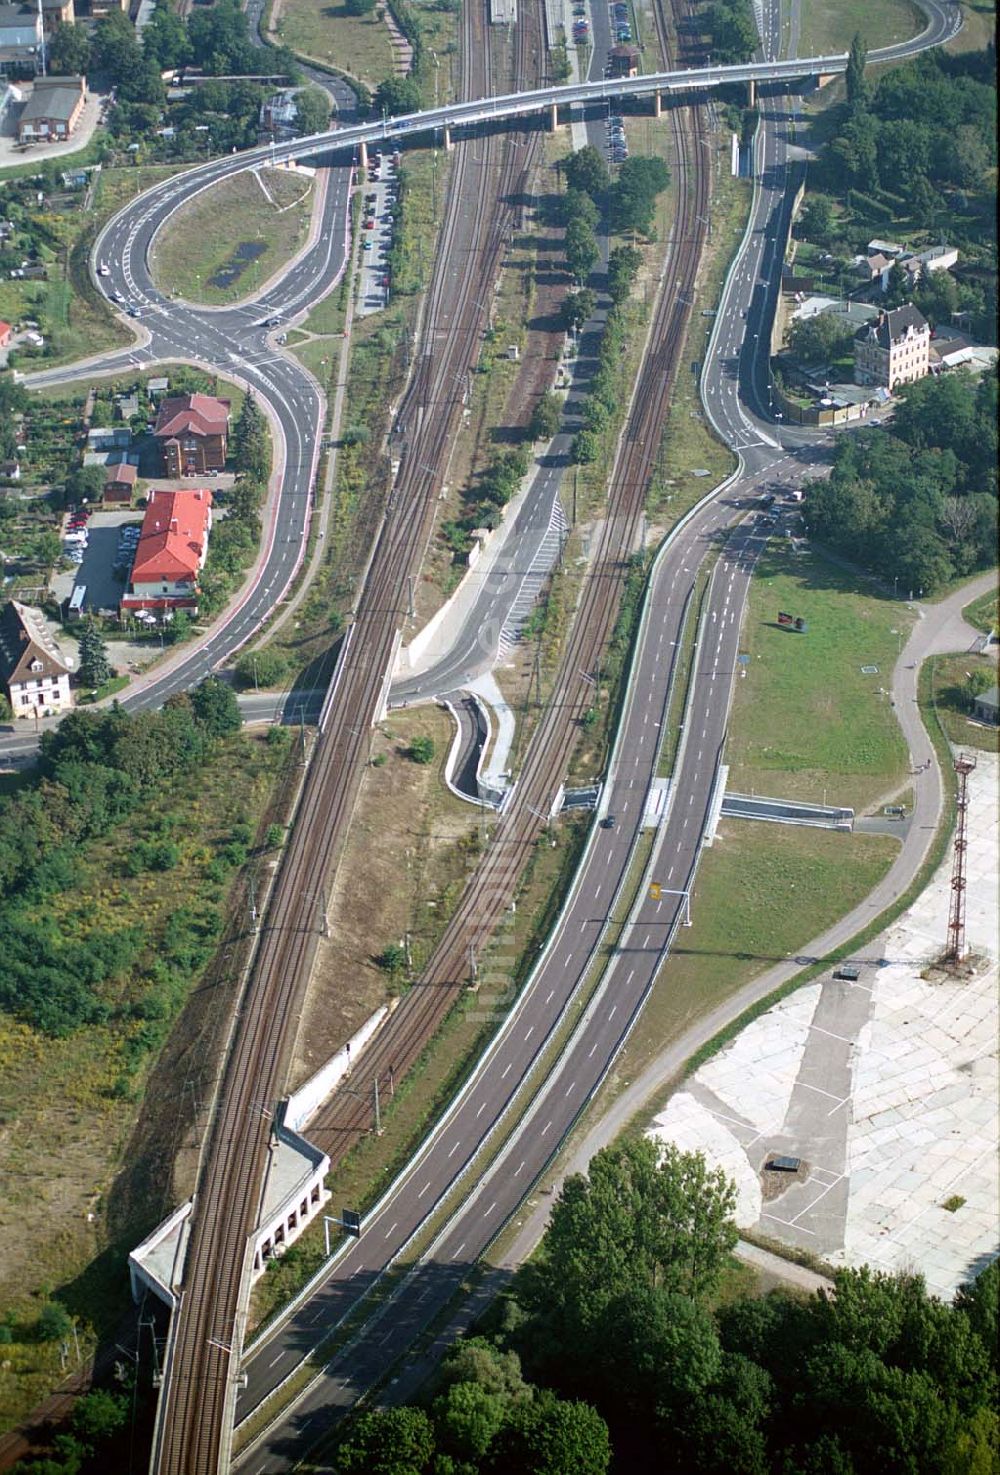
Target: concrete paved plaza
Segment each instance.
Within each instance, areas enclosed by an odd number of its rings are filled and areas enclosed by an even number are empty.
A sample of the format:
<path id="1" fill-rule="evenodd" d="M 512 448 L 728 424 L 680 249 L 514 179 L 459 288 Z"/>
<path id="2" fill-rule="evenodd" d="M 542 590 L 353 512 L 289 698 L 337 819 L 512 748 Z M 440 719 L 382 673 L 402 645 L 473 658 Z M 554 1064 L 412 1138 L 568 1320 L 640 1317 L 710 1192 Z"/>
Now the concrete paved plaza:
<path id="1" fill-rule="evenodd" d="M 967 915 L 968 944 L 982 962 L 967 982 L 936 975 L 927 966 L 943 952 L 951 890 L 952 850 L 916 904 L 854 959 L 864 966 L 856 984 L 825 976 L 758 1018 L 675 1094 L 656 1121 L 655 1134 L 686 1149 L 698 1149 L 735 1179 L 739 1196 L 737 1222 L 781 1241 L 810 1249 L 833 1264 L 868 1265 L 888 1271 L 921 1271 L 931 1291 L 945 1298 L 998 1254 L 997 962 L 1000 949 L 998 922 L 998 759 L 981 752 L 970 783 Z M 795 1174 L 770 1172 L 764 1166 L 776 1154 L 799 1157 L 803 1164 Z"/>

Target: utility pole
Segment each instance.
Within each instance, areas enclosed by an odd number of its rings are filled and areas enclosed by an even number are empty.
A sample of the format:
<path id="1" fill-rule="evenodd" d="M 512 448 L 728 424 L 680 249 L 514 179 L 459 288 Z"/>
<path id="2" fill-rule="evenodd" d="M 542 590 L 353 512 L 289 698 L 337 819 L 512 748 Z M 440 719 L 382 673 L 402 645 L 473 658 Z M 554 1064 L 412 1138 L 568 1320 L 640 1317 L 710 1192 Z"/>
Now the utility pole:
<path id="1" fill-rule="evenodd" d="M 946 963 L 959 964 L 964 961 L 967 953 L 965 931 L 966 904 L 965 899 L 967 885 L 966 870 L 968 793 L 968 775 L 976 768 L 976 759 L 964 753 L 955 760 L 954 767 L 958 779 L 956 803 L 956 824 L 953 869 L 951 885 L 952 894 L 949 912 L 947 947 L 944 959 Z"/>
<path id="2" fill-rule="evenodd" d="M 535 687 L 535 707 L 539 709 L 542 705 L 541 672 L 541 665 L 540 658 L 541 642 L 540 637 L 536 639 L 535 646 L 533 670 L 533 680 Z"/>
<path id="3" fill-rule="evenodd" d="M 382 1132 L 381 1119 L 378 1076 L 376 1074 L 373 1079 L 373 1090 L 375 1130 L 377 1136 L 381 1136 Z"/>

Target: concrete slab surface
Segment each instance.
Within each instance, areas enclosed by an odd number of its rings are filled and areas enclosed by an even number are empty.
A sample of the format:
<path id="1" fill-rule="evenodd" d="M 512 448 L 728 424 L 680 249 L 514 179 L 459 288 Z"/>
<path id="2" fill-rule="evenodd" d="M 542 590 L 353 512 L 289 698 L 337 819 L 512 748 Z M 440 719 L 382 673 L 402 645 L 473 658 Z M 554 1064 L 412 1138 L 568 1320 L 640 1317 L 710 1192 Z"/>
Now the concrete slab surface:
<path id="1" fill-rule="evenodd" d="M 656 1119 L 655 1134 L 688 1150 L 697 1148 L 734 1178 L 738 1193 L 737 1223 L 816 1253 L 835 1265 L 869 1264 L 884 1271 L 921 1271 L 931 1291 L 946 1298 L 999 1253 L 998 1232 L 997 960 L 1000 955 L 1000 886 L 998 882 L 998 758 L 982 752 L 970 781 L 967 912 L 967 938 L 980 964 L 970 978 L 947 977 L 928 968 L 943 952 L 951 890 L 951 851 L 916 904 L 854 960 L 864 963 L 857 983 L 834 980 L 831 972 L 767 1012 L 696 1073 Z M 795 1174 L 770 1173 L 764 1165 L 775 1152 L 802 1158 Z"/>

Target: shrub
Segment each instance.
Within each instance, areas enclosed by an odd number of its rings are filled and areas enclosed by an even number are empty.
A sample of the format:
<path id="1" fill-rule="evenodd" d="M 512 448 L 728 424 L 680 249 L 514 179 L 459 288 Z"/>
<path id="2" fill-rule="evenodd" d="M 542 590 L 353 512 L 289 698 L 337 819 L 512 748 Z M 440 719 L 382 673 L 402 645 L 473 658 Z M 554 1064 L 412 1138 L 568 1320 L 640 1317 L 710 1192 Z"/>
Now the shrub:
<path id="1" fill-rule="evenodd" d="M 408 750 L 408 755 L 412 761 L 420 765 L 427 765 L 433 761 L 435 754 L 435 745 L 433 739 L 427 736 L 420 736 L 413 740 Z"/>

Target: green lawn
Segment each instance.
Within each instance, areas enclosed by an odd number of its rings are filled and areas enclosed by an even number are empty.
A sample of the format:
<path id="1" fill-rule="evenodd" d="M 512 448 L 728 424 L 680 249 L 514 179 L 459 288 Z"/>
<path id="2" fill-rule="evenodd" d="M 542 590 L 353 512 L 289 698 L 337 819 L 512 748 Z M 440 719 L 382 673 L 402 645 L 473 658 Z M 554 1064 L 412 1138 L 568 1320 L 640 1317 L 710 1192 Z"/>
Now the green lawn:
<path id="1" fill-rule="evenodd" d="M 803 56 L 831 54 L 847 50 L 855 34 L 860 34 L 869 49 L 884 47 L 918 34 L 926 24 L 925 18 L 911 0 L 803 0 L 800 38 L 798 54 Z"/>
<path id="2" fill-rule="evenodd" d="M 365 17 L 353 17 L 348 14 L 342 0 L 330 5 L 326 0 L 289 0 L 280 11 L 276 29 L 276 39 L 303 55 L 330 65 L 359 79 L 373 89 L 382 81 L 393 76 L 393 55 L 388 27 L 375 14 Z"/>
<path id="3" fill-rule="evenodd" d="M 191 301 L 220 305 L 249 297 L 303 246 L 311 221 L 312 181 L 304 176 L 276 170 L 263 170 L 259 178 L 247 171 L 200 194 L 172 217 L 170 223 L 154 240 L 153 271 L 160 288 Z M 237 253 L 246 253 L 246 265 L 240 266 Z"/>
<path id="4" fill-rule="evenodd" d="M 842 833 L 748 821 L 725 821 L 720 827 L 715 844 L 703 853 L 692 897 L 692 928 L 681 929 L 623 1059 L 620 1075 L 629 1081 L 659 1049 L 752 978 L 796 952 L 862 900 L 885 873 L 898 850 L 898 842 L 889 837 Z"/>
<path id="5" fill-rule="evenodd" d="M 963 613 L 965 619 L 971 624 L 984 633 L 993 633 L 997 631 L 998 625 L 998 592 L 994 589 L 982 595 L 964 608 Z"/>
<path id="6" fill-rule="evenodd" d="M 995 657 L 963 653 L 957 655 L 932 657 L 932 690 L 937 713 L 946 734 L 954 746 L 969 747 L 996 753 L 1000 747 L 997 730 L 969 721 L 969 707 L 963 689 L 969 672 L 986 672 L 995 684 L 997 680 L 997 662 Z"/>
<path id="7" fill-rule="evenodd" d="M 776 539 L 758 564 L 744 625 L 742 650 L 750 655 L 747 678 L 737 682 L 728 752 L 730 790 L 837 803 L 861 809 L 904 779 L 908 754 L 888 699 L 879 690 L 888 687 L 892 667 L 912 620 L 904 605 L 862 591 L 854 577 L 810 553 L 796 554 Z M 776 626 L 779 610 L 807 620 L 808 630 L 803 635 Z M 878 666 L 878 674 L 861 674 L 864 665 Z"/>

